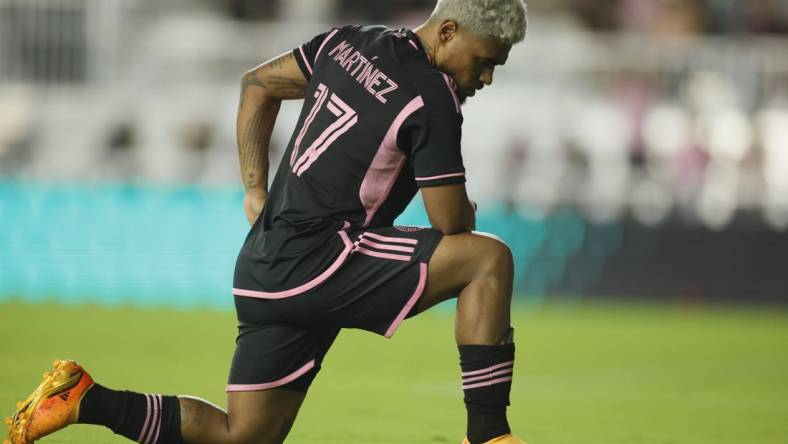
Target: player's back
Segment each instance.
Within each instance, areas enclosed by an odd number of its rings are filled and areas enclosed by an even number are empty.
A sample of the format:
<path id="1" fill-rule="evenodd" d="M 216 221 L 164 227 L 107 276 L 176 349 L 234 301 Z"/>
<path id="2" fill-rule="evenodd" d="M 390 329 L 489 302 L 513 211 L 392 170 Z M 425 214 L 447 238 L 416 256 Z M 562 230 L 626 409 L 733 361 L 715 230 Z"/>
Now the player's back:
<path id="1" fill-rule="evenodd" d="M 262 278 L 264 287 L 273 289 L 308 280 L 334 259 L 345 247 L 337 232 L 343 228 L 356 229 L 391 225 L 417 192 L 413 161 L 408 149 L 424 130 L 424 96 L 440 94 L 434 101 L 449 103 L 450 118 L 457 121 L 457 133 L 461 122 L 460 108 L 452 105 L 452 93 L 442 76 L 429 62 L 415 35 L 407 30 L 397 30 L 376 26 L 346 26 L 321 35 L 293 51 L 309 83 L 301 114 L 271 187 L 264 211 L 247 239 L 242 255 L 270 271 Z M 424 91 L 440 87 L 443 91 Z"/>

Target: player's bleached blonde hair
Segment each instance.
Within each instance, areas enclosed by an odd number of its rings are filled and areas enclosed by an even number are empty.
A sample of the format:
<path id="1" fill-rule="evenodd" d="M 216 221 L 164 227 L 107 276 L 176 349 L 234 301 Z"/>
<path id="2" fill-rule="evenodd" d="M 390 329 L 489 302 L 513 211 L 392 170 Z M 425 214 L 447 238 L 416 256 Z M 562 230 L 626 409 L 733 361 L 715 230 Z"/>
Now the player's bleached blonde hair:
<path id="1" fill-rule="evenodd" d="M 513 45 L 524 39 L 527 25 L 526 14 L 526 5 L 524 0 L 438 0 L 436 7 L 430 17 L 430 21 L 440 21 L 453 18 L 460 26 L 465 27 L 478 34 L 488 37 L 493 37 L 508 45 Z"/>

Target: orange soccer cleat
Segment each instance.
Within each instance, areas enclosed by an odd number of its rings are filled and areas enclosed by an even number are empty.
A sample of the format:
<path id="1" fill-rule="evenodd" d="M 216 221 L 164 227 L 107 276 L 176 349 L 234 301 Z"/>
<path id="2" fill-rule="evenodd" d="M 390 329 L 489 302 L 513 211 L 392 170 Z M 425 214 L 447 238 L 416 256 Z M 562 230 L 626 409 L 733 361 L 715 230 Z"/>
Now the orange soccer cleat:
<path id="1" fill-rule="evenodd" d="M 507 434 L 498 437 L 486 442 L 485 444 L 527 444 L 526 442 L 518 438 L 511 434 Z M 463 440 L 463 444 L 470 444 L 467 438 Z"/>
<path id="2" fill-rule="evenodd" d="M 94 382 L 90 375 L 76 362 L 68 360 L 55 360 L 53 364 L 53 371 L 44 373 L 42 382 L 26 400 L 17 404 L 17 410 L 13 417 L 5 418 L 9 430 L 7 439 L 2 444 L 27 444 L 76 422 L 79 416 L 79 405 L 86 391 L 93 386 Z"/>

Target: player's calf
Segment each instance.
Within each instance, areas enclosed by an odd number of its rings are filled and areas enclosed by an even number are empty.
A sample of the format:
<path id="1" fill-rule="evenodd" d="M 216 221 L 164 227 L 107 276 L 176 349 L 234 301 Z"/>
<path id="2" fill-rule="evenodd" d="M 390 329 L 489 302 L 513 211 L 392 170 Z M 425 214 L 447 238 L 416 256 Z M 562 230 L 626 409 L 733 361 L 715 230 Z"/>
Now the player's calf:
<path id="1" fill-rule="evenodd" d="M 511 252 L 507 245 L 493 236 L 467 233 L 443 238 L 431 260 L 428 279 L 427 300 L 426 304 L 458 294 L 456 332 L 462 375 L 462 386 L 468 416 L 467 439 L 470 444 L 484 443 L 511 434 L 506 414 L 513 375 L 514 355 L 513 330 L 510 325 L 510 314 L 514 266 Z"/>
<path id="2" fill-rule="evenodd" d="M 497 345 L 503 340 L 509 329 L 514 265 L 511 251 L 505 243 L 487 235 L 473 233 L 480 240 L 478 248 L 473 252 L 477 255 L 471 281 L 460 291 L 457 308 L 456 340 L 458 344 L 469 345 Z"/>

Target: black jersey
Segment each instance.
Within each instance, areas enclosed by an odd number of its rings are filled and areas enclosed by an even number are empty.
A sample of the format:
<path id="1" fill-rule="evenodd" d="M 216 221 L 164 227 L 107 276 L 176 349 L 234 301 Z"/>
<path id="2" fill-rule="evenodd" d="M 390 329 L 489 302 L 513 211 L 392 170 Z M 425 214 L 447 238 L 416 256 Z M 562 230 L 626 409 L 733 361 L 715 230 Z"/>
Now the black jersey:
<path id="1" fill-rule="evenodd" d="M 259 287 L 275 293 L 312 280 L 326 269 L 346 248 L 338 231 L 391 226 L 421 187 L 461 183 L 466 179 L 460 148 L 462 117 L 460 105 L 452 79 L 435 68 L 413 32 L 405 29 L 396 30 L 378 26 L 345 26 L 320 35 L 294 50 L 294 55 L 309 83 L 300 117 L 271 186 L 263 213 L 251 230 L 239 257 L 260 271 L 257 277 Z"/>

